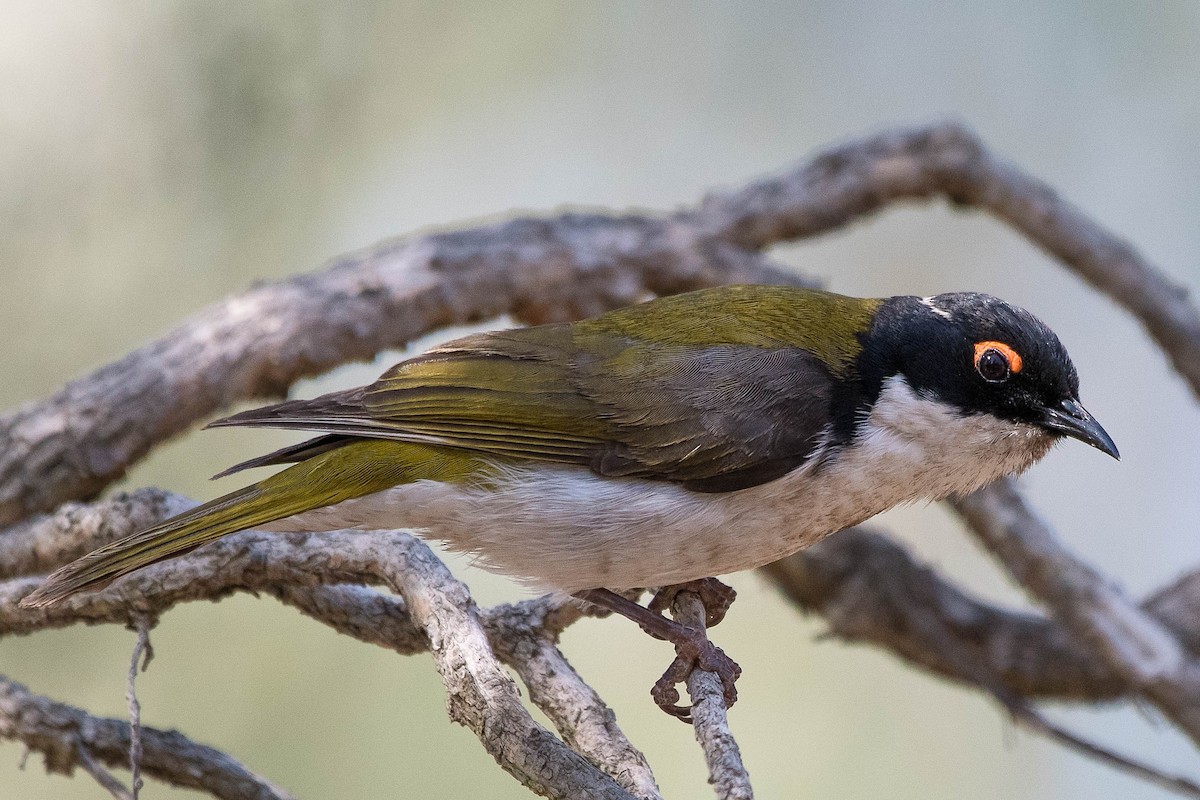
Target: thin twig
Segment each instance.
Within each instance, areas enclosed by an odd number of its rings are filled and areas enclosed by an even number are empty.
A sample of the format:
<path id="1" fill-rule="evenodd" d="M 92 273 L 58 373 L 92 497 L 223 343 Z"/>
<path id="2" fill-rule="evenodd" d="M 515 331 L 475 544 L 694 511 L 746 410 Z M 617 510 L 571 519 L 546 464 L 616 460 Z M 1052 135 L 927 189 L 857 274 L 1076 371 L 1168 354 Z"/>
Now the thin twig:
<path id="1" fill-rule="evenodd" d="M 77 755 L 78 765 L 117 800 L 136 800 L 136 796 L 127 788 L 111 773 L 93 759 L 86 747 L 79 745 Z"/>
<path id="2" fill-rule="evenodd" d="M 146 616 L 139 616 L 136 624 L 137 640 L 132 653 L 128 675 L 126 696 L 130 718 L 130 744 L 129 757 L 131 772 L 131 792 L 132 800 L 137 800 L 142 787 L 141 768 L 143 753 L 141 718 L 141 707 L 136 695 L 136 678 L 139 670 L 144 671 L 148 666 L 153 654 L 149 639 L 150 621 Z"/>
<path id="3" fill-rule="evenodd" d="M 691 713 L 693 730 L 704 754 L 709 773 L 709 780 L 719 800 L 753 800 L 753 789 L 737 743 L 728 724 L 727 711 L 721 679 L 714 673 L 694 668 L 686 680 L 691 702 Z M 672 602 L 672 612 L 675 619 L 684 625 L 703 631 L 706 625 L 706 610 L 700 597 L 693 591 L 679 591 Z"/>
<path id="4" fill-rule="evenodd" d="M 1200 785 L 1188 778 L 1171 774 L 1142 762 L 1116 753 L 1068 731 L 1052 723 L 1025 703 L 1003 703 L 1014 716 L 1027 727 L 1059 743 L 1067 748 L 1138 778 L 1185 796 L 1200 797 Z"/>

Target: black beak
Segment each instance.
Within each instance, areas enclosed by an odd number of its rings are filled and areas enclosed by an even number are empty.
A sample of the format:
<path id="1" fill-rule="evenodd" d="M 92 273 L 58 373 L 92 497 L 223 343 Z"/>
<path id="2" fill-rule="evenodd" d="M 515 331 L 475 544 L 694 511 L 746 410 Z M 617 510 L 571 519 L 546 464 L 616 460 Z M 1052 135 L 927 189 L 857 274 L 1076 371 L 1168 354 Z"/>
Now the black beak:
<path id="1" fill-rule="evenodd" d="M 1043 410 L 1042 426 L 1055 432 L 1071 437 L 1088 444 L 1119 460 L 1120 456 L 1116 445 L 1104 429 L 1078 401 L 1071 399 L 1063 400 L 1058 408 L 1048 407 Z"/>

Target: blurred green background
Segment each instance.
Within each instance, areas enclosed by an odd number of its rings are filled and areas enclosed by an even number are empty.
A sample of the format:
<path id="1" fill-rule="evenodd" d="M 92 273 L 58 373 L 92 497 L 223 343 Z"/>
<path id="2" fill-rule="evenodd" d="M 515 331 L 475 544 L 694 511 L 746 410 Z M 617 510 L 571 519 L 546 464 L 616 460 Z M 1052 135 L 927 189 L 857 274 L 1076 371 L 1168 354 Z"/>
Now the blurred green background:
<path id="1" fill-rule="evenodd" d="M 794 3 L 520 3 L 4 2 L 0 21 L 0 407 L 31 401 L 158 335 L 207 303 L 253 283 L 319 267 L 328 257 L 419 227 L 562 206 L 670 208 L 795 161 L 819 146 L 893 125 L 956 117 L 974 126 L 990 144 L 1061 190 L 1188 286 L 1200 284 L 1200 3 L 849 1 Z M 1068 543 L 1141 595 L 1200 562 L 1197 408 L 1137 325 L 998 222 L 937 207 L 910 207 L 776 254 L 840 291 L 872 295 L 973 289 L 999 294 L 1042 315 L 1070 347 L 1083 378 L 1083 399 L 1120 443 L 1120 465 L 1078 445 L 1056 451 L 1023 482 Z M 153 634 L 157 657 L 139 685 L 145 720 L 223 748 L 302 797 L 526 797 L 524 790 L 496 768 L 469 733 L 446 722 L 440 684 L 428 657 L 400 658 L 338 636 L 271 601 L 240 597 L 171 611 Z M 716 638 L 746 668 L 732 720 L 760 797 L 1021 798 L 1164 798 L 1170 796 L 1014 729 L 992 704 L 867 648 L 817 641 L 822 621 L 801 619 L 754 575 L 733 578 L 742 596 Z M 629 735 L 650 757 L 667 797 L 705 797 L 709 791 L 692 733 L 652 708 L 646 690 L 670 653 L 622 621 L 580 623 L 565 638 L 565 652 L 611 703 Z M 0 671 L 60 700 L 121 717 L 132 633 L 113 629 L 75 629 L 0 643 Z M 159 485 L 202 499 L 237 483 L 209 484 L 204 478 L 283 439 L 239 430 L 190 434 L 156 451 L 122 486 Z M 882 522 L 931 561 L 990 598 L 1022 602 L 939 507 L 891 512 Z M 1189 743 L 1136 711 L 1050 708 L 1051 715 L 1084 733 L 1170 769 L 1200 773 Z M 21 746 L 0 743 L 0 798 L 106 797 L 88 778 L 45 777 L 35 758 L 20 771 Z M 398 353 L 295 387 L 299 396 L 367 381 Z M 458 565 L 483 602 L 520 596 L 510 583 Z M 152 785 L 145 797 L 192 796 Z"/>

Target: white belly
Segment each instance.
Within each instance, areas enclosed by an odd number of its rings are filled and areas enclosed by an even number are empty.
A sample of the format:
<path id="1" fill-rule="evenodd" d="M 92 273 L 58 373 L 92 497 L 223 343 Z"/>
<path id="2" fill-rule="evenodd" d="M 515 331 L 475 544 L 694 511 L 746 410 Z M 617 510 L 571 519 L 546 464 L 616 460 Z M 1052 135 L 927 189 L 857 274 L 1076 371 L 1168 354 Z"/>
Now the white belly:
<path id="1" fill-rule="evenodd" d="M 736 492 L 699 494 L 667 482 L 597 476 L 584 468 L 541 465 L 507 467 L 487 488 L 419 481 L 273 523 L 275 530 L 322 530 L 334 528 L 410 528 L 459 550 L 477 555 L 482 565 L 542 588 L 572 591 L 601 587 L 620 589 L 665 585 L 757 567 L 790 554 L 898 504 L 971 491 L 999 477 L 1024 470 L 1048 450 L 1054 439 L 1039 428 L 982 416 L 963 417 L 939 403 L 917 397 L 901 378 L 890 379 L 855 444 L 769 483 Z"/>

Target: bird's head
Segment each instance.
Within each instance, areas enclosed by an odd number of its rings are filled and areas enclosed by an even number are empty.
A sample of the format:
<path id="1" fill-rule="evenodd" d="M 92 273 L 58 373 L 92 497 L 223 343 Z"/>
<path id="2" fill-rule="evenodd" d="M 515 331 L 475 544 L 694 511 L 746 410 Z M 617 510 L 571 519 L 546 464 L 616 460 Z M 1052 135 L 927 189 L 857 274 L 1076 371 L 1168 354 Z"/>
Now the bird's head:
<path id="1" fill-rule="evenodd" d="M 989 295 L 974 293 L 949 293 L 926 298 L 896 297 L 884 302 L 869 335 L 876 355 L 868 371 L 874 371 L 877 382 L 898 374 L 919 394 L 945 403 L 965 414 L 988 414 L 1007 421 L 1035 426 L 1056 437 L 1066 436 L 1080 440 L 1118 459 L 1118 450 L 1109 435 L 1080 403 L 1078 374 L 1066 350 L 1054 332 L 1030 313 Z"/>

